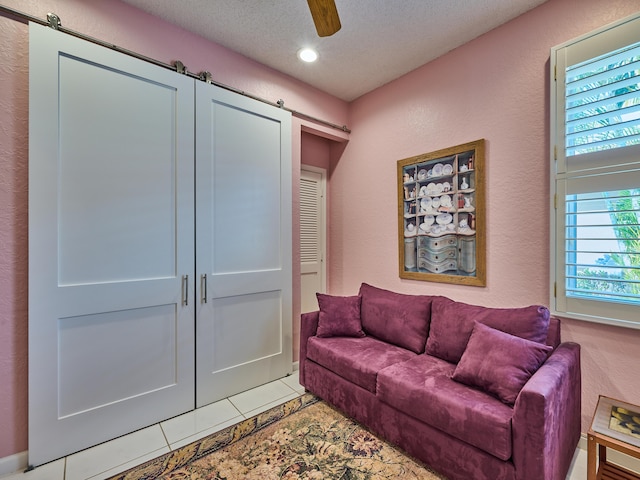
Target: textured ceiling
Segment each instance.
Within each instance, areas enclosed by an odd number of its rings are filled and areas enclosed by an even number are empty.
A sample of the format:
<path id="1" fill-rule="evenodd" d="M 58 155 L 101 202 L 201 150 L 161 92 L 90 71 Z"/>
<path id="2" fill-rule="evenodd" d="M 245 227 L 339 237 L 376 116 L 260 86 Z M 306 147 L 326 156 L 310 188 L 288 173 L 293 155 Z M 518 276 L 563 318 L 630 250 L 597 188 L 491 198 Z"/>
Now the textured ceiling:
<path id="1" fill-rule="evenodd" d="M 430 61 L 541 4 L 547 0 L 335 0 L 343 28 L 331 37 L 318 38 L 305 0 L 123 0 L 127 3 L 157 16 L 342 99 L 350 101 Z M 319 53 L 319 60 L 313 64 L 304 64 L 297 59 L 296 52 L 304 46 L 315 47 Z"/>

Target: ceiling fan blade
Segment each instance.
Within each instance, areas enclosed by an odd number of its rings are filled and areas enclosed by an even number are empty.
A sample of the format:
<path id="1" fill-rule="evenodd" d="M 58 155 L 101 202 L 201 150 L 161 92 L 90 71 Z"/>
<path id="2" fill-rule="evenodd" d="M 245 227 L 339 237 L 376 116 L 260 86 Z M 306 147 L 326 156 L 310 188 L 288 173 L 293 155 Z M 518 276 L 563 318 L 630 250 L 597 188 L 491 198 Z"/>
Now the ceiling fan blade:
<path id="1" fill-rule="evenodd" d="M 336 6 L 334 0 L 307 0 L 308 5 L 318 34 L 321 37 L 330 36 L 340 30 L 341 25 Z"/>

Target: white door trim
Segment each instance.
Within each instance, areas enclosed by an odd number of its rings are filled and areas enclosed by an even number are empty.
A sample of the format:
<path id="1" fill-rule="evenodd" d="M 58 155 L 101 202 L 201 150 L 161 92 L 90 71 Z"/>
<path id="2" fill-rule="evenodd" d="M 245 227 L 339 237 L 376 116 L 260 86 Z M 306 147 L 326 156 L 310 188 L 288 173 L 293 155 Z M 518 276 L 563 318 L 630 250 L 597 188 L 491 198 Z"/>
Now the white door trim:
<path id="1" fill-rule="evenodd" d="M 318 167 L 302 164 L 300 177 L 302 182 L 305 172 L 315 176 L 320 175 L 319 185 L 321 194 L 319 203 L 320 213 L 319 212 L 320 222 L 318 236 L 320 264 L 320 284 L 318 291 L 322 293 L 326 292 L 327 288 L 326 262 L 327 258 L 327 225 L 326 220 L 327 216 L 326 209 L 326 183 L 327 173 L 326 169 Z M 304 267 L 301 254 L 301 278 L 304 273 Z M 301 296 L 305 294 L 301 286 Z"/>

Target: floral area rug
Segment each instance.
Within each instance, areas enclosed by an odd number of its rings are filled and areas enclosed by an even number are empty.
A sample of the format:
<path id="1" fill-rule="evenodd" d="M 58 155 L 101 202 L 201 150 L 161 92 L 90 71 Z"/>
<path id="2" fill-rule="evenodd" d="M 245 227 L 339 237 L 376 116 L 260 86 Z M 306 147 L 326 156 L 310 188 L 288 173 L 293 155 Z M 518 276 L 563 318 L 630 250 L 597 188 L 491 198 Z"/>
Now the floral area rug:
<path id="1" fill-rule="evenodd" d="M 145 480 L 149 479 L 184 480 L 316 480 L 322 479 L 365 480 L 399 479 L 408 480 L 447 480 L 377 437 L 361 426 L 310 394 L 307 394 L 242 422 L 113 477 L 108 480 Z"/>

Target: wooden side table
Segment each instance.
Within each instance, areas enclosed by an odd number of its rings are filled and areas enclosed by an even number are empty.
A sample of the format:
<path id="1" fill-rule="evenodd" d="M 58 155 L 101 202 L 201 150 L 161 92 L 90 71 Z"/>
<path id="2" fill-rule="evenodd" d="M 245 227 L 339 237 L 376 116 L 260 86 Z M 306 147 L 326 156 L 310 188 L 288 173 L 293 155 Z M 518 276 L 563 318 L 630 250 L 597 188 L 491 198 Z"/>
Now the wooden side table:
<path id="1" fill-rule="evenodd" d="M 607 447 L 635 458 L 640 458 L 640 407 L 600 395 L 598 402 L 588 434 L 588 467 L 587 480 L 640 480 L 640 474 L 623 468 L 611 463 L 607 462 Z M 596 447 L 598 447 L 598 457 L 596 453 Z"/>

